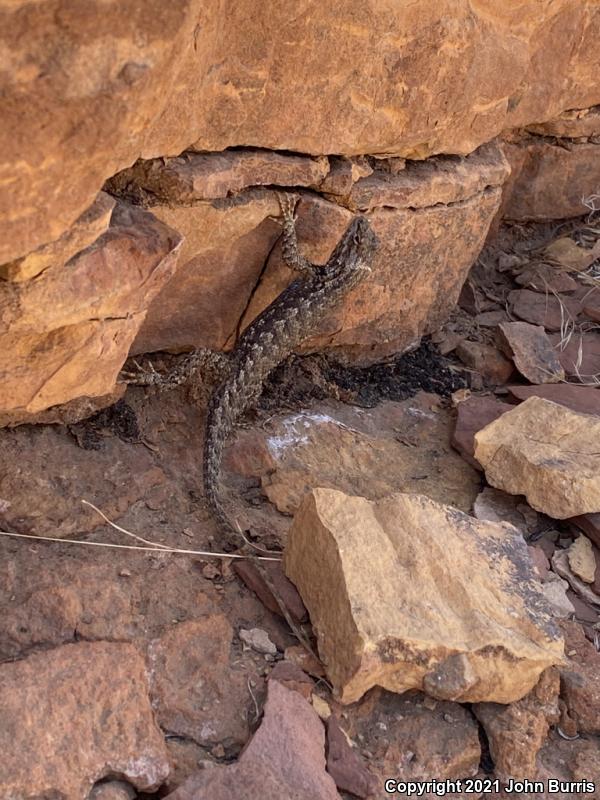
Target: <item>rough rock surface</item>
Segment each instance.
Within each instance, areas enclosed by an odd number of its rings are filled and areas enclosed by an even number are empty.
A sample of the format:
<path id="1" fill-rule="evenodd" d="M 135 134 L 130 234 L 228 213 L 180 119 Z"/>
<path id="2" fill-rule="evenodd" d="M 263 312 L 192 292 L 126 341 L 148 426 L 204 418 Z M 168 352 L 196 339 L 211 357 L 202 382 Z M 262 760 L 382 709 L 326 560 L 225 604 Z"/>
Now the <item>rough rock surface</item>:
<path id="1" fill-rule="evenodd" d="M 526 386 L 511 385 L 507 387 L 509 393 L 519 400 L 525 400 L 529 397 L 534 396 L 541 397 L 567 407 L 576 412 L 588 414 L 594 414 L 600 416 L 600 389 L 592 386 L 579 386 L 571 384 L 547 384 L 549 385 Z"/>
<path id="2" fill-rule="evenodd" d="M 590 142 L 578 143 L 566 141 L 553 142 L 537 136 L 525 136 L 521 141 L 505 142 L 503 149 L 511 165 L 512 173 L 505 189 L 502 211 L 503 216 L 513 220 L 544 220 L 579 216 L 590 211 L 584 204 L 584 199 L 597 193 L 600 182 L 600 145 Z"/>
<path id="3" fill-rule="evenodd" d="M 342 10 L 324 5 L 295 16 L 286 5 L 272 7 L 245 0 L 226 10 L 216 1 L 178 0 L 169 4 L 133 0 L 108 14 L 104 3 L 66 4 L 54 17 L 35 4 L 16 2 L 4 9 L 0 29 L 11 32 L 6 44 L 11 68 L 3 73 L 4 113 L 1 144 L 3 181 L 13 190 L 4 193 L 0 210 L 4 235 L 0 244 L 0 263 L 10 261 L 57 237 L 88 207 L 106 179 L 141 157 L 177 155 L 192 145 L 205 152 L 243 145 L 304 153 L 389 154 L 421 159 L 438 152 L 468 153 L 506 129 L 552 119 L 568 108 L 587 108 L 600 101 L 594 45 L 600 26 L 592 3 L 562 0 L 542 9 L 531 0 L 518 8 L 501 4 L 490 8 L 450 2 L 409 5 L 373 4 L 350 0 Z M 62 36 L 60 49 L 51 30 Z"/>
<path id="4" fill-rule="evenodd" d="M 585 535 L 580 535 L 568 549 L 567 554 L 570 570 L 579 578 L 586 583 L 593 584 L 596 570 L 596 563 L 593 549 L 591 541 Z"/>
<path id="5" fill-rule="evenodd" d="M 558 721 L 558 697 L 560 685 L 559 671 L 554 666 L 543 672 L 537 684 L 525 697 L 514 703 L 507 705 L 492 703 L 474 704 L 473 711 L 483 726 L 489 742 L 491 756 L 494 762 L 495 774 L 501 780 L 531 778 L 535 777 L 537 770 L 536 759 L 547 735 L 549 727 Z"/>
<path id="6" fill-rule="evenodd" d="M 543 327 L 533 325 L 523 322 L 512 322 L 499 324 L 499 333 L 504 350 L 513 360 L 515 365 L 521 374 L 533 384 L 543 384 L 556 382 L 564 380 L 564 372 L 551 343 Z"/>
<path id="7" fill-rule="evenodd" d="M 475 457 L 475 434 L 489 424 L 511 409 L 511 405 L 491 397 L 472 396 L 458 404 L 456 422 L 452 438 L 452 445 L 463 457 L 468 463 L 476 469 L 481 470 L 482 468 L 479 462 Z"/>
<path id="8" fill-rule="evenodd" d="M 531 397 L 484 428 L 475 435 L 475 456 L 484 468 L 487 480 L 491 485 L 510 493 L 525 495 L 530 505 L 556 519 L 561 519 L 600 510 L 600 420 L 594 416 L 575 413 L 565 407 L 539 397 Z"/>
<path id="9" fill-rule="evenodd" d="M 332 714 L 327 721 L 327 772 L 334 778 L 336 785 L 340 790 L 348 792 L 357 797 L 364 798 L 371 796 L 377 791 L 378 782 L 374 775 L 369 771 L 357 752 L 349 743 L 336 717 Z"/>
<path id="10" fill-rule="evenodd" d="M 465 340 L 459 343 L 455 349 L 455 353 L 465 365 L 473 369 L 485 379 L 495 384 L 504 384 L 510 377 L 514 370 L 513 363 L 494 346 L 487 344 Z"/>
<path id="11" fill-rule="evenodd" d="M 95 782 L 106 776 L 119 775 L 142 791 L 155 790 L 168 775 L 169 765 L 163 737 L 154 719 L 149 699 L 143 660 L 132 645 L 124 643 L 97 643 L 79 642 L 29 656 L 24 660 L 0 665 L 0 750 L 0 794 L 4 797 L 52 797 L 85 798 Z"/>
<path id="12" fill-rule="evenodd" d="M 145 315 L 148 304 L 173 273 L 181 240 L 180 235 L 143 210 L 120 204 L 113 212 L 109 229 L 89 247 L 72 258 L 64 265 L 60 263 L 47 267 L 37 278 L 22 282 L 0 281 L 0 318 L 2 325 L 0 336 L 0 373 L 3 390 L 0 395 L 0 424 L 27 421 L 32 414 L 76 398 L 108 395 L 114 390 L 116 378 Z"/>
<path id="13" fill-rule="evenodd" d="M 343 703 L 354 702 L 375 684 L 399 692 L 416 687 L 435 697 L 448 700 L 510 702 L 523 696 L 535 683 L 543 669 L 561 660 L 562 642 L 539 591 L 523 537 L 511 526 L 477 521 L 448 506 L 440 506 L 424 496 L 396 494 L 375 503 L 331 490 L 315 489 L 305 498 L 290 531 L 284 559 L 285 571 L 298 588 L 309 611 L 327 673 Z M 410 576 L 419 574 L 417 586 Z"/>
<path id="14" fill-rule="evenodd" d="M 231 625 L 223 615 L 214 615 L 201 620 L 183 622 L 169 630 L 160 638 L 150 643 L 147 658 L 151 697 L 158 721 L 162 728 L 177 736 L 195 741 L 201 745 L 208 746 L 219 742 L 227 746 L 245 744 L 249 735 L 248 708 L 251 702 L 247 685 L 248 676 L 229 667 L 229 655 L 233 634 Z M 204 668 L 208 660 L 213 665 L 210 673 Z"/>
<path id="15" fill-rule="evenodd" d="M 580 626 L 572 622 L 562 623 L 565 639 L 565 652 L 569 658 L 569 664 L 561 670 L 561 696 L 565 703 L 569 715 L 581 733 L 594 734 L 600 733 L 600 654 L 584 635 Z"/>
<path id="16" fill-rule="evenodd" d="M 322 723 L 310 705 L 298 693 L 285 688 L 276 680 L 269 683 L 263 721 L 237 762 L 226 766 L 214 766 L 194 774 L 174 792 L 168 795 L 169 800 L 202 800 L 208 796 L 213 800 L 228 800 L 235 796 L 265 800 L 279 800 L 283 797 L 292 797 L 298 800 L 339 800 L 334 781 L 325 771 L 325 733 Z"/>

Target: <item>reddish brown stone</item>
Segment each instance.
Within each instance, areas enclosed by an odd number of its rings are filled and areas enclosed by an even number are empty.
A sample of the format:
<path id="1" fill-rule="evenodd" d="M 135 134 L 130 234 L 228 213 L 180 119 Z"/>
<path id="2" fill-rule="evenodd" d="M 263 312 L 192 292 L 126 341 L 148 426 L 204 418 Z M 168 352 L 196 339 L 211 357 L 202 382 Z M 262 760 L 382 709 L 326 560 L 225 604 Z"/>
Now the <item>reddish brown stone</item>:
<path id="1" fill-rule="evenodd" d="M 267 564 L 264 568 L 267 572 L 292 618 L 300 623 L 306 619 L 307 615 L 306 609 L 296 588 L 293 584 L 285 575 L 279 564 Z M 236 573 L 244 582 L 248 588 L 255 592 L 263 604 L 270 610 L 283 617 L 282 612 L 277 601 L 261 575 L 250 561 L 239 561 L 234 564 L 233 568 Z"/>
<path id="2" fill-rule="evenodd" d="M 574 411 L 582 413 L 600 415 L 600 388 L 589 386 L 580 386 L 564 383 L 559 384 L 549 384 L 530 386 L 509 385 L 507 388 L 511 395 L 519 400 L 525 400 L 529 397 L 534 396 L 541 397 L 567 407 Z"/>
<path id="3" fill-rule="evenodd" d="M 569 716 L 575 722 L 580 733 L 589 734 L 600 734 L 600 654 L 586 638 L 580 626 L 571 622 L 563 622 L 562 626 L 565 637 L 565 652 L 569 659 L 569 665 L 561 670 L 561 696 L 565 702 Z"/>
<path id="4" fill-rule="evenodd" d="M 560 678 L 558 669 L 551 667 L 544 672 L 535 688 L 519 701 L 508 705 L 501 705 L 493 703 L 480 703 L 473 706 L 473 711 L 486 732 L 495 769 L 495 775 L 503 781 L 513 778 L 518 779 L 535 777 L 537 771 L 536 764 L 537 755 L 545 740 L 550 726 L 556 724 L 559 718 L 558 701 Z"/>
<path id="5" fill-rule="evenodd" d="M 579 379 L 584 382 L 594 384 L 600 374 L 600 334 L 594 332 L 580 333 L 575 332 L 569 339 L 567 343 L 563 345 L 559 334 L 552 334 L 550 337 L 556 348 L 559 359 L 569 377 Z"/>
<path id="6" fill-rule="evenodd" d="M 510 377 L 514 370 L 512 362 L 508 359 L 495 347 L 478 342 L 461 341 L 455 349 L 457 355 L 465 365 L 477 371 L 487 380 L 497 385 L 505 383 Z"/>
<path id="7" fill-rule="evenodd" d="M 528 550 L 532 559 L 536 571 L 540 580 L 544 580 L 548 573 L 550 568 L 550 562 L 548 558 L 541 547 L 535 546 L 528 546 Z"/>
<path id="8" fill-rule="evenodd" d="M 158 788 L 170 771 L 163 737 L 155 721 L 150 703 L 143 660 L 132 645 L 123 643 L 80 642 L 29 656 L 24 660 L 0 665 L 0 750 L 0 795 L 7 798 L 42 797 L 86 798 L 92 785 L 103 777 L 119 775 L 141 791 L 152 791 Z"/>
<path id="9" fill-rule="evenodd" d="M 347 792 L 359 798 L 366 798 L 376 794 L 379 786 L 379 781 L 368 769 L 357 751 L 351 747 L 336 717 L 332 714 L 327 721 L 327 771 L 333 778 L 339 790 Z"/>
<path id="10" fill-rule="evenodd" d="M 570 521 L 580 528 L 597 547 L 600 547 L 600 513 L 591 513 L 573 517 Z"/>
<path id="11" fill-rule="evenodd" d="M 297 665 L 287 660 L 278 661 L 268 677 L 268 681 L 276 680 L 288 689 L 296 691 L 302 695 L 306 700 L 310 701 L 315 682 Z"/>
<path id="12" fill-rule="evenodd" d="M 514 407 L 490 397 L 473 396 L 458 404 L 456 424 L 451 442 L 453 447 L 458 450 L 468 463 L 480 471 L 481 466 L 474 456 L 475 444 L 474 437 L 476 433 L 490 423 L 497 419 L 504 413 Z"/>
<path id="13" fill-rule="evenodd" d="M 548 264 L 536 264 L 526 268 L 516 276 L 515 280 L 517 284 L 523 287 L 543 294 L 552 293 L 568 293 L 573 292 L 577 289 L 578 284 L 571 276 Z"/>
<path id="14" fill-rule="evenodd" d="M 545 295 L 525 289 L 510 291 L 508 298 L 513 313 L 522 320 L 537 326 L 541 326 L 548 331 L 559 331 L 571 321 L 575 321 L 582 309 L 581 304 L 571 296 L 563 296 L 559 298 L 551 294 Z"/>
<path id="15" fill-rule="evenodd" d="M 543 384 L 556 382 L 564 379 L 564 372 L 552 344 L 543 327 L 533 325 L 523 322 L 508 322 L 499 324 L 498 331 L 498 337 L 502 348 L 513 360 L 518 370 L 526 379 L 535 384 Z"/>
<path id="16" fill-rule="evenodd" d="M 287 797 L 301 800 L 339 800 L 334 781 L 325 771 L 324 730 L 321 722 L 309 703 L 296 692 L 288 690 L 277 681 L 271 681 L 268 686 L 268 694 L 262 724 L 236 763 L 225 766 L 217 765 L 192 775 L 174 792 L 168 795 L 169 800 L 230 800 L 243 789 L 243 796 L 251 800 L 280 800 Z"/>
<path id="17" fill-rule="evenodd" d="M 203 746 L 224 741 L 240 745 L 245 743 L 249 737 L 248 708 L 251 701 L 245 674 L 228 666 L 233 632 L 230 624 L 224 616 L 214 615 L 201 620 L 183 622 L 168 629 L 161 638 L 150 643 L 148 650 L 148 665 L 151 694 L 158 721 L 163 728 L 179 736 L 192 739 Z"/>

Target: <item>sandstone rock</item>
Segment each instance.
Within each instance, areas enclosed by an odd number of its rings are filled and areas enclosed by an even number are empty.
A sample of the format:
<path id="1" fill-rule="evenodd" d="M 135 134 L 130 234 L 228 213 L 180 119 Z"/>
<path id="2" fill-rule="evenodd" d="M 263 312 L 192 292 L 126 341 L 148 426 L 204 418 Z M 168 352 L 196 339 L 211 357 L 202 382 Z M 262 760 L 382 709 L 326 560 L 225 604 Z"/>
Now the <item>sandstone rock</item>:
<path id="1" fill-rule="evenodd" d="M 553 383 L 564 380 L 565 374 L 552 345 L 543 327 L 521 322 L 512 322 L 499 324 L 499 332 L 500 340 L 504 350 L 513 360 L 520 373 L 532 383 L 539 384 Z"/>
<path id="2" fill-rule="evenodd" d="M 543 672 L 537 684 L 525 697 L 514 703 L 505 706 L 494 703 L 481 703 L 473 705 L 473 711 L 483 727 L 487 736 L 495 769 L 495 776 L 504 782 L 511 779 L 535 778 L 537 771 L 537 755 L 545 740 L 550 726 L 559 722 L 558 697 L 560 685 L 560 677 L 558 669 L 552 667 Z"/>
<path id="3" fill-rule="evenodd" d="M 543 398 L 531 397 L 475 434 L 475 456 L 484 468 L 487 480 L 491 485 L 513 494 L 524 494 L 532 507 L 556 519 L 562 519 L 600 509 L 600 422 L 597 417 L 577 413 Z"/>
<path id="4" fill-rule="evenodd" d="M 561 334 L 551 334 L 550 338 L 557 348 L 558 357 L 564 369 L 567 376 L 580 380 L 585 383 L 594 384 L 600 374 L 600 335 L 594 332 L 576 333 L 569 338 L 568 342 L 561 344 Z"/>
<path id="5" fill-rule="evenodd" d="M 537 546 L 528 546 L 528 550 L 530 554 L 534 567 L 541 581 L 545 580 L 548 574 L 550 566 L 550 562 L 549 559 L 541 548 Z"/>
<path id="6" fill-rule="evenodd" d="M 567 551 L 569 565 L 573 573 L 583 581 L 590 584 L 594 582 L 596 567 L 596 563 L 591 541 L 583 535 L 580 535 L 573 543 Z"/>
<path id="7" fill-rule="evenodd" d="M 474 456 L 475 450 L 475 434 L 492 422 L 511 409 L 511 405 L 490 397 L 481 397 L 473 395 L 459 404 L 457 408 L 457 416 L 455 429 L 452 438 L 452 446 L 461 453 L 463 458 L 476 469 L 481 470 L 481 466 Z"/>
<path id="8" fill-rule="evenodd" d="M 467 199 L 436 205 L 435 193 L 431 193 L 431 206 L 413 210 L 379 207 L 370 212 L 369 219 L 380 242 L 370 275 L 333 310 L 301 348 L 304 353 L 329 348 L 356 362 L 370 363 L 407 348 L 423 335 L 438 328 L 457 298 L 469 268 L 482 245 L 492 216 L 497 206 L 499 188 L 491 186 Z M 311 195 L 303 195 L 298 207 L 298 235 L 302 252 L 316 264 L 326 261 L 351 217 L 348 211 Z M 241 322 L 243 330 L 296 276 L 282 261 L 280 246 L 274 248 Z M 402 253 L 402 271 L 398 272 L 398 253 Z M 441 258 L 445 266 L 443 272 L 438 269 Z"/>
<path id="9" fill-rule="evenodd" d="M 562 579 L 557 575 L 550 571 L 546 580 L 541 588 L 542 593 L 546 601 L 550 606 L 553 617 L 560 619 L 564 619 L 571 616 L 575 610 L 573 605 L 567 593 L 569 585 L 567 581 Z"/>
<path id="10" fill-rule="evenodd" d="M 473 505 L 473 516 L 480 520 L 499 523 L 506 522 L 514 526 L 519 530 L 526 532 L 526 527 L 525 518 L 517 507 L 520 503 L 519 498 L 500 491 L 491 487 L 485 486 L 477 497 Z"/>
<path id="11" fill-rule="evenodd" d="M 204 746 L 221 742 L 240 745 L 245 743 L 249 736 L 248 711 L 251 703 L 245 674 L 228 666 L 233 632 L 230 624 L 223 615 L 214 615 L 201 620 L 183 622 L 168 629 L 160 638 L 150 643 L 147 656 L 152 700 L 161 727 L 178 736 L 191 739 Z"/>
<path id="12" fill-rule="evenodd" d="M 324 730 L 320 720 L 311 707 L 298 693 L 289 690 L 273 680 L 269 685 L 263 721 L 237 762 L 226 766 L 218 765 L 194 774 L 174 792 L 168 795 L 169 800 L 202 800 L 209 797 L 213 800 L 227 800 L 236 795 L 255 800 L 281 800 L 284 796 L 300 800 L 340 800 L 333 780 L 325 771 Z"/>
<path id="13" fill-rule="evenodd" d="M 373 169 L 370 165 L 367 158 L 363 157 L 352 158 L 331 156 L 329 159 L 330 169 L 327 175 L 320 182 L 319 189 L 326 195 L 330 195 L 334 197 L 345 196 L 349 194 L 354 183 L 360 179 L 373 173 Z M 405 165 L 404 159 L 389 159 L 387 163 L 392 162 L 396 165 L 400 162 Z M 400 170 L 389 169 L 393 173 Z"/>
<path id="14" fill-rule="evenodd" d="M 19 282 L 34 278 L 50 266 L 57 267 L 63 265 L 78 253 L 88 247 L 104 233 L 109 225 L 111 215 L 115 205 L 115 200 L 104 192 L 100 192 L 92 204 L 63 234 L 58 240 L 46 244 L 24 257 L 0 266 L 0 278 L 7 280 Z"/>
<path id="15" fill-rule="evenodd" d="M 245 0 L 230 14 L 223 14 L 220 4 L 181 0 L 170 4 L 133 2 L 107 16 L 104 4 L 91 3 L 83 14 L 71 6 L 61 11 L 60 19 L 47 19 L 37 5 L 16 3 L 5 10 L 1 27 L 14 33 L 8 44 L 11 69 L 4 72 L 3 95 L 6 99 L 1 149 L 4 184 L 12 188 L 0 208 L 4 232 L 0 263 L 14 259 L 57 237 L 87 208 L 106 178 L 142 157 L 174 156 L 193 144 L 204 152 L 246 145 L 292 152 L 395 155 L 420 158 L 439 152 L 468 153 L 504 130 L 554 118 L 566 108 L 585 108 L 599 102 L 593 44 L 599 35 L 594 9 L 583 0 L 540 9 L 536 4 L 524 7 L 516 18 L 513 6 L 486 9 L 440 5 L 369 7 L 355 0 L 344 7 L 290 19 L 287 8 L 261 6 Z M 56 29 L 64 36 L 64 47 L 56 52 Z M 113 43 L 114 30 L 119 32 L 117 49 Z M 553 188 L 551 199 L 562 195 Z"/>
<path id="16" fill-rule="evenodd" d="M 554 264 L 557 264 L 560 268 L 578 272 L 587 270 L 596 259 L 600 253 L 600 248 L 597 243 L 590 249 L 584 248 L 580 246 L 569 236 L 565 236 L 552 241 L 544 250 L 544 257 Z"/>
<path id="17" fill-rule="evenodd" d="M 545 667 L 560 661 L 563 646 L 536 585 L 523 539 L 512 526 L 481 522 L 423 496 L 396 494 L 375 503 L 331 490 L 315 489 L 305 499 L 290 530 L 284 561 L 285 571 L 298 588 L 309 611 L 327 673 L 343 703 L 353 703 L 375 684 L 399 693 L 417 687 L 436 698 L 465 701 L 511 702 L 529 691 Z M 420 575 L 416 586 L 407 573 Z M 377 586 L 377 603 L 373 598 L 373 586 Z M 512 577 L 517 569 L 521 577 L 517 581 Z M 443 554 L 439 547 L 443 530 Z M 367 576 L 363 564 L 370 564 Z"/>
<path id="18" fill-rule="evenodd" d="M 286 607 L 293 619 L 300 623 L 306 619 L 307 613 L 301 598 L 295 587 L 286 577 L 279 564 L 271 564 L 267 563 L 262 566 L 268 573 Z M 236 573 L 251 590 L 255 592 L 263 604 L 271 611 L 283 617 L 278 603 L 262 576 L 250 560 L 235 562 L 233 568 Z"/>
<path id="19" fill-rule="evenodd" d="M 376 778 L 367 768 L 365 764 L 356 751 L 350 745 L 336 717 L 331 715 L 327 722 L 327 771 L 333 778 L 338 788 L 342 791 L 348 792 L 357 797 L 364 798 L 374 795 L 378 788 L 379 783 Z"/>
<path id="20" fill-rule="evenodd" d="M 600 513 L 594 513 L 577 516 L 570 521 L 579 527 L 586 534 L 597 547 L 600 547 Z"/>
<path id="21" fill-rule="evenodd" d="M 258 628 L 246 629 L 242 628 L 239 632 L 239 637 L 243 644 L 257 652 L 263 654 L 273 656 L 277 655 L 277 647 L 270 639 L 268 634 L 265 630 Z"/>
<path id="22" fill-rule="evenodd" d="M 190 206 L 176 206 L 173 201 L 152 207 L 152 213 L 165 224 L 176 229 L 184 238 L 176 274 L 161 290 L 149 306 L 147 315 L 132 348 L 133 354 L 161 350 L 178 351 L 198 346 L 220 349 L 230 347 L 235 340 L 240 319 L 260 278 L 265 259 L 282 232 L 279 224 L 267 218 L 280 212 L 275 193 L 261 190 L 257 193 L 244 193 L 234 200 L 225 200 L 218 203 L 203 202 Z"/>
<path id="23" fill-rule="evenodd" d="M 163 737 L 154 719 L 148 696 L 148 690 L 143 661 L 131 644 L 80 642 L 32 655 L 21 661 L 0 665 L 0 711 L 3 722 L 0 731 L 2 758 L 0 762 L 0 788 L 3 797 L 86 797 L 95 782 L 106 776 L 118 775 L 131 783 L 140 791 L 153 791 L 168 776 L 169 766 Z"/>
<path id="24" fill-rule="evenodd" d="M 122 191 L 140 191 L 162 201 L 183 205 L 199 200 L 212 200 L 228 197 L 253 186 L 318 186 L 330 171 L 327 157 L 314 158 L 255 149 L 240 150 L 208 153 L 188 152 L 177 158 L 140 161 L 130 168 L 116 175 L 110 182 L 111 190 Z"/>
<path id="25" fill-rule="evenodd" d="M 594 735 L 600 733 L 600 654 L 586 638 L 578 624 L 570 622 L 562 623 L 565 639 L 565 651 L 569 656 L 569 664 L 561 670 L 561 696 L 566 704 L 569 716 L 576 724 L 581 733 Z"/>
<path id="26" fill-rule="evenodd" d="M 503 384 L 510 378 L 514 368 L 512 362 L 505 357 L 496 347 L 479 342 L 463 341 L 454 349 L 457 355 L 465 365 L 477 371 L 487 380 L 496 384 Z"/>
<path id="27" fill-rule="evenodd" d="M 245 465 L 251 468 L 250 474 L 260 478 L 265 495 L 283 514 L 294 514 L 307 491 L 316 486 L 336 488 L 350 494 L 363 495 L 373 499 L 383 497 L 394 491 L 425 491 L 438 501 L 450 503 L 464 510 L 470 510 L 478 488 L 478 476 L 449 446 L 450 415 L 428 411 L 432 396 L 422 393 L 403 403 L 386 402 L 373 409 L 356 409 L 339 404 L 322 406 L 313 413 L 286 414 L 270 420 L 263 428 L 263 436 L 270 455 L 258 464 L 265 447 L 251 435 L 250 444 L 256 448 L 257 459 L 250 459 L 246 446 L 248 440 L 243 433 L 237 438 L 243 455 L 238 463 L 234 451 L 231 458 L 240 469 Z M 401 441 L 404 432 L 408 440 Z"/>
<path id="28" fill-rule="evenodd" d="M 600 182 L 599 145 L 591 143 L 560 142 L 555 144 L 535 136 L 525 136 L 521 141 L 505 142 L 503 148 L 512 169 L 511 177 L 507 183 L 503 202 L 502 215 L 512 220 L 538 220 L 575 217 L 588 212 L 582 200 L 596 193 Z"/>
<path id="29" fill-rule="evenodd" d="M 509 385 L 507 388 L 511 395 L 521 401 L 533 396 L 541 397 L 580 413 L 600 415 L 600 389 L 590 386 L 580 386 L 564 383 L 566 384 L 550 384 L 534 386 L 527 386 Z"/>
<path id="30" fill-rule="evenodd" d="M 527 267 L 518 274 L 515 278 L 515 282 L 522 287 L 544 294 L 551 293 L 567 293 L 574 292 L 578 286 L 577 282 L 569 275 L 553 266 L 549 264 L 538 263 Z"/>
<path id="31" fill-rule="evenodd" d="M 563 112 L 553 119 L 543 123 L 527 125 L 527 130 L 540 135 L 545 136 L 564 138 L 571 138 L 588 137 L 600 135 L 600 111 L 597 106 L 593 108 L 571 109 Z"/>
<path id="32" fill-rule="evenodd" d="M 294 645 L 286 648 L 284 658 L 316 678 L 320 678 L 325 677 L 325 671 L 322 663 L 318 660 L 301 645 Z"/>
<path id="33" fill-rule="evenodd" d="M 268 681 L 276 680 L 288 689 L 296 691 L 300 694 L 308 701 L 310 701 L 314 687 L 314 681 L 300 667 L 288 660 L 278 661 L 268 676 Z"/>
<path id="34" fill-rule="evenodd" d="M 94 244 L 71 259 L 67 264 L 48 267 L 36 279 L 20 283 L 4 282 L 0 287 L 0 317 L 4 331 L 0 336 L 0 371 L 3 387 L 0 403 L 0 413 L 8 415 L 11 422 L 30 419 L 32 414 L 79 397 L 91 397 L 109 394 L 114 388 L 115 380 L 143 318 L 147 305 L 173 273 L 181 240 L 178 234 L 142 210 L 120 205 L 113 212 L 110 228 Z"/>
<path id="35" fill-rule="evenodd" d="M 583 581 L 571 568 L 569 562 L 569 550 L 557 550 L 552 558 L 552 567 L 555 573 L 567 581 L 573 591 L 577 593 L 583 600 L 589 603 L 600 605 L 600 598 L 594 591 L 590 584 Z M 590 562 L 588 568 L 591 573 L 591 568 L 595 568 L 595 561 L 592 553 L 590 556 Z"/>
<path id="36" fill-rule="evenodd" d="M 581 304 L 573 297 L 564 295 L 559 298 L 551 294 L 545 295 L 525 289 L 521 289 L 509 292 L 508 298 L 513 314 L 525 321 L 535 326 L 540 326 L 549 331 L 558 331 L 569 322 L 575 320 L 582 309 Z"/>
<path id="37" fill-rule="evenodd" d="M 403 170 L 395 173 L 379 169 L 353 183 L 349 193 L 341 202 L 353 211 L 368 211 L 377 207 L 418 209 L 441 203 L 448 204 L 467 200 L 493 186 L 502 185 L 507 177 L 509 169 L 500 149 L 494 144 L 487 144 L 465 157 L 440 156 L 422 161 L 409 162 Z"/>
<path id="38" fill-rule="evenodd" d="M 98 784 L 93 788 L 89 795 L 88 800 L 133 800 L 136 796 L 135 790 L 131 784 L 115 780 L 110 780 Z"/>

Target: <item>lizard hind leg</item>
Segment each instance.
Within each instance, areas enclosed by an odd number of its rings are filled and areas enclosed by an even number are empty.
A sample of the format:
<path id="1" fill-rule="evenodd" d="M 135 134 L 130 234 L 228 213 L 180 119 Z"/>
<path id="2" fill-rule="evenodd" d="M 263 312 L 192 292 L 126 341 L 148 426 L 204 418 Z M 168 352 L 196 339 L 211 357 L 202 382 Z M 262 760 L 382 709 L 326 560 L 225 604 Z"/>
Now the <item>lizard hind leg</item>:
<path id="1" fill-rule="evenodd" d="M 300 254 L 297 241 L 295 209 L 299 199 L 297 195 L 287 194 L 278 194 L 278 199 L 281 211 L 282 223 L 282 256 L 285 264 L 292 269 L 299 272 L 304 273 L 314 268 L 310 261 Z"/>
<path id="2" fill-rule="evenodd" d="M 150 386 L 155 386 L 161 390 L 169 390 L 185 384 L 208 383 L 213 384 L 219 381 L 225 376 L 229 366 L 229 356 L 225 353 L 207 348 L 197 348 L 178 362 L 173 368 L 166 373 L 159 373 L 149 361 L 148 369 L 143 369 L 135 360 L 136 372 L 121 371 L 121 383 Z"/>

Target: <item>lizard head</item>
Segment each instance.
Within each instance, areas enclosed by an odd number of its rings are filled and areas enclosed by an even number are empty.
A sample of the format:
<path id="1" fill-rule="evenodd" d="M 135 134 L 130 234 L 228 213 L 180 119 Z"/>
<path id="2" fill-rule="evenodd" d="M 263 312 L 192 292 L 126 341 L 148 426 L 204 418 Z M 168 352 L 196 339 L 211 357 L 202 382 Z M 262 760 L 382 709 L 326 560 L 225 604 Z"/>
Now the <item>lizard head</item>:
<path id="1" fill-rule="evenodd" d="M 361 214 L 353 218 L 329 259 L 327 266 L 337 271 L 341 269 L 347 273 L 355 271 L 370 271 L 373 258 L 379 244 L 379 240 L 373 231 L 367 218 Z"/>

